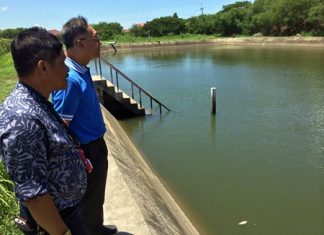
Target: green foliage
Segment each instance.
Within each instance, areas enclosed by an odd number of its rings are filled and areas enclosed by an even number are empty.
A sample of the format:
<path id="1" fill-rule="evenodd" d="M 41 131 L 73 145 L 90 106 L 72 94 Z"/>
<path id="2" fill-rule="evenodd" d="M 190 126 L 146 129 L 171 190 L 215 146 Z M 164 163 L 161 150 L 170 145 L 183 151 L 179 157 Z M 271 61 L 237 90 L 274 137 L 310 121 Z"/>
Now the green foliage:
<path id="1" fill-rule="evenodd" d="M 10 45 L 11 41 L 10 39 L 0 38 L 0 56 L 4 54 L 9 52 L 10 50 Z"/>
<path id="2" fill-rule="evenodd" d="M 308 21 L 309 16 L 312 8 L 313 10 L 315 6 L 320 6 L 320 0 L 256 0 L 253 6 L 253 13 L 252 21 L 257 31 L 261 32 L 265 35 L 286 36 L 294 35 L 298 33 L 312 31 L 317 26 L 310 20 Z M 318 29 L 314 31 L 321 31 Z"/>
<path id="3" fill-rule="evenodd" d="M 212 35 L 210 34 L 220 33 L 219 28 L 219 17 L 218 17 L 215 15 L 199 15 L 201 16 L 193 17 L 192 17 L 186 20 L 186 24 L 187 32 L 193 34 L 203 34 Z"/>
<path id="4" fill-rule="evenodd" d="M 147 34 L 146 33 L 142 25 L 140 25 L 134 24 L 129 30 L 130 34 L 134 37 L 143 37 Z"/>
<path id="5" fill-rule="evenodd" d="M 0 77 L 0 101 L 1 103 L 10 92 L 11 92 L 17 81 L 16 77 L 17 77 L 13 64 L 12 58 L 10 53 L 8 53 L 1 56 L 0 57 L 0 72 L 1 70 Z"/>
<path id="6" fill-rule="evenodd" d="M 18 35 L 18 33 L 19 33 L 25 29 L 23 28 L 16 28 L 14 29 L 8 29 L 0 30 L 0 38 L 3 38 L 12 39 Z"/>
<path id="7" fill-rule="evenodd" d="M 180 18 L 179 19 L 176 13 L 172 16 L 166 17 L 161 17 L 148 22 L 144 25 L 143 30 L 146 32 L 147 36 L 153 36 L 174 35 L 178 35 L 186 32 L 185 20 Z"/>
<path id="8" fill-rule="evenodd" d="M 118 23 L 114 22 L 110 23 L 104 22 L 99 22 L 101 23 L 91 25 L 93 26 L 93 27 L 97 32 L 97 33 L 102 40 L 109 40 L 113 39 L 113 37 L 122 33 L 123 27 Z"/>
<path id="9" fill-rule="evenodd" d="M 236 2 L 232 4 L 225 5 L 223 6 L 223 10 L 220 12 L 223 13 L 229 11 L 233 9 L 238 9 L 245 8 L 251 6 L 251 2 L 247 1 L 239 1 L 237 2 Z"/>
<path id="10" fill-rule="evenodd" d="M 13 219 L 18 213 L 18 205 L 13 192 L 14 186 L 13 182 L 10 181 L 7 174 L 6 170 L 2 161 L 0 161 L 0 230 L 1 234 L 8 235 L 12 235 L 21 234 L 21 233 L 16 225 L 14 224 Z"/>
<path id="11" fill-rule="evenodd" d="M 324 2 L 321 3 L 310 8 L 309 12 L 308 13 L 308 17 L 306 21 L 308 31 L 311 31 L 313 35 L 320 36 L 324 36 Z"/>
<path id="12" fill-rule="evenodd" d="M 250 34 L 252 26 L 250 24 L 252 16 L 252 4 L 249 2 L 245 1 L 243 2 L 239 2 L 232 4 L 224 6 L 224 10 L 217 14 L 219 18 L 219 30 L 221 31 L 224 36 L 228 36 L 232 35 L 241 34 L 244 32 L 244 34 Z"/>
<path id="13" fill-rule="evenodd" d="M 13 221 L 14 216 L 18 215 L 18 205 L 13 192 L 14 184 L 10 181 L 3 163 L 0 159 L 0 234 L 7 235 L 15 235 L 22 234 Z M 5 54 L 0 56 L 0 103 L 11 91 L 16 83 L 16 76 L 14 68 L 12 59 L 10 53 Z"/>
<path id="14" fill-rule="evenodd" d="M 125 33 L 122 35 L 118 35 L 114 37 L 114 41 L 118 43 L 140 43 L 151 42 L 149 43 L 168 41 L 182 41 L 199 40 L 203 40 L 212 39 L 216 37 L 214 35 L 194 34 L 189 34 L 189 33 L 177 35 L 169 35 L 158 37 L 144 37 L 140 36 L 136 37 L 130 33 Z M 103 41 L 103 45 L 109 45 L 110 43 Z"/>

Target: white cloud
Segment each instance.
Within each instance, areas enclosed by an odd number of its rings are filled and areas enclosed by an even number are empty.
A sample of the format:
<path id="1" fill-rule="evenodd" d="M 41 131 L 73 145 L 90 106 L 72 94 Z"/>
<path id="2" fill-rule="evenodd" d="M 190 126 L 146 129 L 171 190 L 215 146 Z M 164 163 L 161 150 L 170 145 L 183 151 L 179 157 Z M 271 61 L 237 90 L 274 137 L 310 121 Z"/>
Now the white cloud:
<path id="1" fill-rule="evenodd" d="M 36 23 L 33 25 L 37 27 L 41 27 L 46 28 L 44 26 L 38 23 Z"/>
<path id="2" fill-rule="evenodd" d="M 8 10 L 9 8 L 5 6 L 0 6 L 0 12 L 4 12 Z"/>

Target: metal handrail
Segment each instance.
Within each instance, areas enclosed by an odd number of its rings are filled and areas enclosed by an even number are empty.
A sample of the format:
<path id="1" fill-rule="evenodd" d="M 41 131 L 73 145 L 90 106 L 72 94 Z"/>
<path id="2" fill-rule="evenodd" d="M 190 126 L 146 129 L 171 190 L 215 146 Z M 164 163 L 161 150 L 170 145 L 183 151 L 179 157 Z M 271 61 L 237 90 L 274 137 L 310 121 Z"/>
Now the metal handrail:
<path id="1" fill-rule="evenodd" d="M 100 58 L 96 59 L 95 62 L 95 66 L 97 74 L 98 74 L 97 61 L 98 59 L 99 70 L 99 74 L 102 79 L 101 61 L 102 61 L 109 66 L 110 70 L 110 72 L 111 82 L 115 85 L 113 77 L 113 69 L 115 73 L 115 74 L 117 90 L 119 90 L 119 82 L 118 75 L 120 75 L 127 81 L 131 84 L 132 99 L 134 99 L 134 87 L 138 89 L 140 102 L 139 100 L 139 102 L 141 107 L 143 107 L 142 104 L 142 93 L 149 97 L 151 110 L 153 111 L 153 101 L 159 105 L 160 113 L 161 115 L 162 111 L 162 107 L 169 111 L 171 111 L 171 110 L 159 101 L 148 92 L 126 75 L 120 70 L 107 60 L 104 57 L 100 56 Z"/>

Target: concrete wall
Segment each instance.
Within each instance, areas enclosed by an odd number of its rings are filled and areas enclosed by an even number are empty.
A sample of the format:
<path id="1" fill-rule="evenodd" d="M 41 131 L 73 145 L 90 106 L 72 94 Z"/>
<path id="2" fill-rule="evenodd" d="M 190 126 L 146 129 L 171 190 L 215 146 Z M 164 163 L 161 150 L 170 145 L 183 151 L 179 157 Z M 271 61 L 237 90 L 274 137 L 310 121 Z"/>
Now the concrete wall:
<path id="1" fill-rule="evenodd" d="M 105 139 L 109 149 L 109 171 L 106 194 L 105 207 L 105 220 L 106 224 L 115 224 L 119 228 L 120 234 L 161 235 L 161 234 L 180 235 L 195 235 L 199 234 L 198 232 L 169 193 L 149 167 L 139 152 L 117 121 L 106 109 L 102 108 L 107 129 Z"/>

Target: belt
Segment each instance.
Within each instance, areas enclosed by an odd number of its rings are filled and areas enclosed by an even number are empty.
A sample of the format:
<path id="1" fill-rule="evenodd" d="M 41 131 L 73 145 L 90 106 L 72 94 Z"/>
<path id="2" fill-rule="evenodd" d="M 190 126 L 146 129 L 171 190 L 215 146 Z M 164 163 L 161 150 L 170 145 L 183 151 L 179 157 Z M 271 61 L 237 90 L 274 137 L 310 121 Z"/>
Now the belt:
<path id="1" fill-rule="evenodd" d="M 103 142 L 101 141 L 105 141 L 104 140 L 103 136 L 95 140 L 88 142 L 90 143 L 85 144 L 81 144 L 81 147 L 85 147 L 97 144 Z"/>

